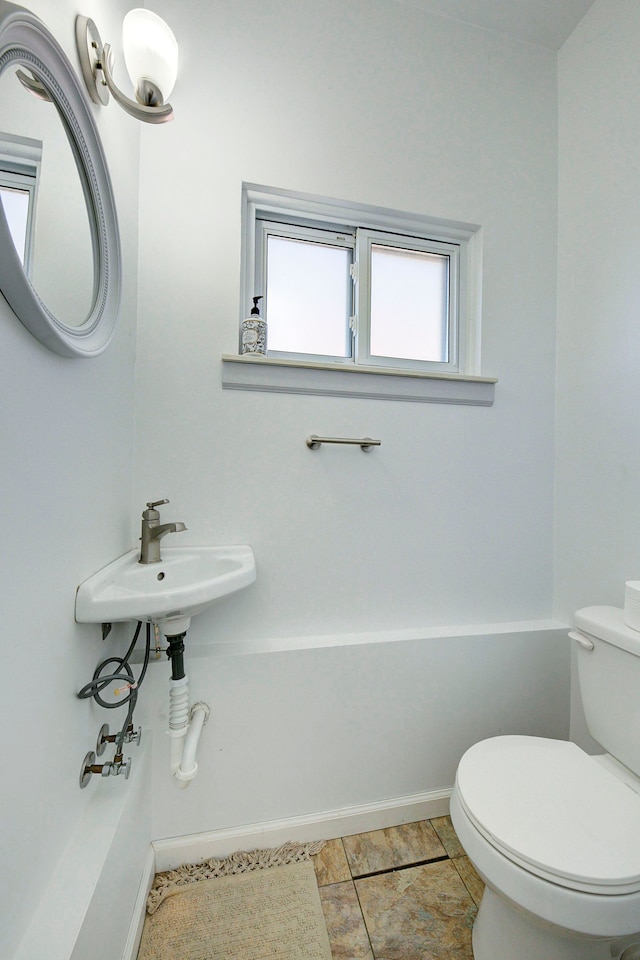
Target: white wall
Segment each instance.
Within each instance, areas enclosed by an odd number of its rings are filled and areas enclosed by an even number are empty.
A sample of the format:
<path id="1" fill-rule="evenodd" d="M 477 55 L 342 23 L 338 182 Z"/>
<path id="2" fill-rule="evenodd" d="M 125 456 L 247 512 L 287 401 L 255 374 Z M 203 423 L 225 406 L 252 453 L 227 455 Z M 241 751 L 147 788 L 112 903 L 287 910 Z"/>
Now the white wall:
<path id="1" fill-rule="evenodd" d="M 6 672 L 2 695 L 3 734 L 0 899 L 0 956 L 12 958 L 72 839 L 75 828 L 89 810 L 96 786 L 80 791 L 78 777 L 83 756 L 94 747 L 99 728 L 105 719 L 92 704 L 76 699 L 76 691 L 91 678 L 96 663 L 109 647 L 101 644 L 99 628 L 74 624 L 74 595 L 78 583 L 131 544 L 132 422 L 137 243 L 138 126 L 117 111 L 97 117 L 111 169 L 120 217 L 125 265 L 121 326 L 109 352 L 92 361 L 64 359 L 48 351 L 26 331 L 0 297 L 2 445 L 1 480 L 3 518 L 1 599 L 3 656 Z M 74 35 L 75 3 L 34 0 L 28 6 L 44 20 L 76 64 Z M 113 30 L 126 5 L 88 2 L 82 12 L 97 17 L 101 7 L 105 30 Z M 129 886 L 140 875 L 140 863 L 123 866 L 123 883 Z M 113 785 L 98 784 L 104 792 Z M 53 945 L 46 955 L 55 956 Z"/>
<path id="2" fill-rule="evenodd" d="M 202 772 L 190 790 L 178 795 L 164 774 L 166 664 L 155 664 L 142 698 L 154 740 L 154 836 L 298 815 L 449 786 L 457 754 L 475 737 L 505 731 L 500 696 L 513 732 L 566 734 L 567 649 L 561 638 L 518 630 L 440 639 L 428 627 L 548 618 L 552 599 L 553 426 L 556 202 L 556 67 L 552 54 L 381 0 L 313 4 L 297 0 L 173 3 L 153 4 L 176 28 L 183 61 L 173 125 L 142 130 L 143 152 L 138 166 L 138 124 L 114 108 L 96 111 L 112 174 L 122 229 L 125 284 L 120 328 L 112 349 L 94 362 L 63 360 L 43 350 L 0 301 L 3 359 L 4 634 L 12 672 L 2 697 L 17 747 L 4 771 L 0 954 L 26 957 L 53 902 L 59 868 L 72 876 L 78 842 L 111 791 L 131 788 L 121 780 L 77 788 L 80 763 L 106 716 L 74 696 L 106 649 L 94 628 L 73 624 L 73 593 L 78 582 L 136 542 L 137 515 L 148 498 L 171 497 L 164 516 L 188 523 L 183 542 L 251 542 L 258 558 L 259 583 L 194 621 L 189 644 L 416 628 L 416 640 L 299 649 L 279 653 L 187 659 L 195 695 L 211 701 L 215 714 L 203 736 Z M 484 369 L 500 379 L 493 409 L 222 392 L 219 356 L 237 349 L 241 184 L 245 180 L 482 224 L 484 233 Z M 105 865 L 83 927 L 79 918 L 75 956 L 82 960 L 107 891 L 135 892 L 146 829 L 145 802 L 136 786 L 114 827 L 113 843 L 97 828 Z M 311 432 L 381 437 L 383 447 L 368 457 L 355 450 L 307 451 L 303 439 Z M 73 4 L 32 1 L 74 60 Z M 104 36 L 117 36 L 124 5 L 88 1 L 82 12 L 95 17 Z M 116 953 L 129 919 L 120 910 L 110 929 Z M 134 424 L 135 315 L 140 304 Z M 137 277 L 138 170 L 140 175 L 140 271 Z M 131 840 L 132 859 L 114 857 Z"/>
<path id="3" fill-rule="evenodd" d="M 458 758 L 474 741 L 498 734 L 525 734 L 554 737 L 566 734 L 567 696 L 566 630 L 532 629 L 528 631 L 506 630 L 502 634 L 438 636 L 422 630 L 392 641 L 355 643 L 243 655 L 212 656 L 209 648 L 187 643 L 187 666 L 193 700 L 207 700 L 213 712 L 200 740 L 198 775 L 185 793 L 169 783 L 167 723 L 167 664 L 153 662 L 145 689 L 145 704 L 153 701 L 156 714 L 151 795 L 154 801 L 153 836 L 157 839 L 306 816 L 330 822 L 334 813 L 385 802 L 392 818 L 407 797 L 421 800 L 427 811 L 435 796 L 453 786 Z M 320 823 L 318 839 L 329 837 Z"/>
<path id="4" fill-rule="evenodd" d="M 551 574 L 556 192 L 555 59 L 551 53 L 432 17 L 404 5 L 386 2 L 309 4 L 282 0 L 269 6 L 248 0 L 235 5 L 209 3 L 173 19 L 183 55 L 179 85 L 172 96 L 177 116 L 169 128 L 143 130 L 136 501 L 167 495 L 172 501 L 162 515 L 188 524 L 182 542 L 252 542 L 261 569 L 258 586 L 194 622 L 194 635 L 326 633 L 343 630 L 540 617 L 551 612 Z M 500 379 L 493 409 L 321 398 L 237 394 L 220 390 L 220 356 L 237 349 L 239 309 L 240 189 L 242 179 L 481 223 L 484 230 L 484 370 Z M 354 436 L 364 432 L 383 440 L 373 456 L 342 449 L 310 453 L 303 440 L 312 431 Z M 157 7 L 170 20 L 171 3 Z"/>
<path id="5" fill-rule="evenodd" d="M 640 67 L 637 54 L 640 43 L 640 8 L 635 0 L 598 0 L 562 49 L 559 60 L 560 173 L 556 533 L 556 611 L 563 618 L 581 606 L 597 603 L 623 606 L 624 580 L 640 578 L 640 419 L 637 414 L 640 402 L 638 306 L 640 302 L 640 223 L 637 213 L 640 200 Z M 581 735 L 580 705 L 574 700 L 574 735 Z"/>
<path id="6" fill-rule="evenodd" d="M 182 57 L 180 80 L 172 97 L 177 119 L 166 129 L 144 129 L 142 139 L 139 347 L 136 404 L 136 502 L 169 496 L 163 517 L 188 524 L 179 542 L 252 543 L 258 562 L 258 583 L 194 620 L 188 643 L 537 619 L 550 616 L 552 600 L 552 546 L 557 160 L 555 55 L 384 0 L 312 3 L 289 0 L 198 3 L 185 8 L 166 0 L 155 7 L 176 29 Z M 493 409 L 379 401 L 223 392 L 220 356 L 237 350 L 239 316 L 240 193 L 242 180 L 481 224 L 484 238 L 483 371 L 500 379 Z M 155 790 L 155 834 L 216 827 L 218 819 L 257 820 L 285 805 L 292 816 L 310 807 L 309 794 L 292 796 L 278 776 L 285 755 L 303 755 L 308 704 L 332 703 L 331 725 L 344 730 L 346 751 L 357 739 L 345 689 L 337 700 L 332 688 L 344 669 L 353 687 L 366 674 L 362 724 L 374 708 L 391 741 L 398 736 L 393 677 L 410 675 L 417 653 L 398 644 L 384 652 L 361 648 L 358 669 L 345 652 L 318 652 L 307 670 L 296 653 L 229 664 L 199 662 L 190 672 L 201 696 L 218 701 L 230 669 L 241 712 L 263 669 L 266 698 L 276 669 L 287 728 L 300 733 L 288 749 L 275 737 L 264 743 L 264 767 L 273 771 L 251 791 L 243 780 L 227 793 L 223 809 L 206 804 L 198 787 L 182 795 L 182 817 L 167 780 Z M 408 750 L 390 778 L 379 761 L 380 741 L 361 737 L 362 763 L 375 771 L 359 794 L 373 800 L 424 786 L 450 786 L 452 768 L 426 764 L 415 777 L 415 749 Z M 406 740 L 425 749 L 451 724 L 458 747 L 476 729 L 452 695 L 436 724 L 415 708 Z M 311 454 L 303 441 L 311 433 L 381 438 L 381 448 L 366 457 L 357 449 L 328 448 Z M 251 725 L 241 724 L 242 733 L 203 742 L 203 764 L 214 772 L 220 751 L 251 752 Z M 340 777 L 326 777 L 313 809 L 337 807 L 350 792 Z M 313 782 L 327 746 L 319 730 L 303 759 L 298 779 Z M 528 667 L 521 651 L 503 678 L 517 685 Z M 522 704 L 522 727 L 539 723 L 537 704 Z M 561 737 L 567 728 L 562 704 L 549 725 Z M 445 676 L 456 675 L 456 653 L 444 646 Z M 306 698 L 288 696 L 296 676 L 305 683 Z M 480 662 L 498 649 L 489 643 L 470 653 Z M 565 681 L 567 668 L 550 659 Z M 163 721 L 154 720 L 162 747 Z M 419 679 L 405 696 L 420 694 Z"/>

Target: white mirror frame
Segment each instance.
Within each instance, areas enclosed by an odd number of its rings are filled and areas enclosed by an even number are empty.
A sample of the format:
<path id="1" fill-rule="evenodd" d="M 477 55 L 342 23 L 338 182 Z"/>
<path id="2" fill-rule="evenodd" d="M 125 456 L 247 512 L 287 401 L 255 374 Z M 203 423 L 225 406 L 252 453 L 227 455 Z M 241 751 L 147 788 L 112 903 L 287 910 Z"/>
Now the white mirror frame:
<path id="1" fill-rule="evenodd" d="M 71 64 L 63 50 L 38 17 L 28 10 L 5 0 L 0 0 L 0 75 L 10 65 L 24 65 L 42 79 L 55 104 L 69 140 L 83 187 L 93 236 L 94 282 L 94 300 L 86 320 L 80 326 L 70 326 L 52 313 L 38 295 L 25 273 L 11 238 L 3 207 L 0 202 L 0 290 L 18 318 L 34 337 L 55 353 L 67 357 L 94 357 L 106 349 L 113 335 L 118 316 L 121 284 L 121 251 L 114 197 L 105 156 L 89 103 Z"/>

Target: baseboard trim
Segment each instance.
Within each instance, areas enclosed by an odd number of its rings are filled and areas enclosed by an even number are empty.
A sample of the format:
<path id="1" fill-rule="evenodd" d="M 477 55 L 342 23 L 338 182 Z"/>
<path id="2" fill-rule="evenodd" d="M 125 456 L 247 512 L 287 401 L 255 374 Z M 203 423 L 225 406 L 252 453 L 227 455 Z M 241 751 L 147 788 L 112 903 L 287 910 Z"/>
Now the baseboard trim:
<path id="1" fill-rule="evenodd" d="M 350 835 L 446 815 L 449 811 L 450 788 L 315 814 L 241 826 L 154 841 L 152 845 L 155 857 L 155 870 L 160 872 L 175 868 L 186 863 L 197 863 L 212 857 L 225 857 L 236 851 L 275 847 L 289 841 L 301 841 L 328 840 Z"/>
<path id="2" fill-rule="evenodd" d="M 147 898 L 157 870 L 154 847 L 150 845 L 145 861 L 132 916 L 132 920 L 123 954 L 122 960 L 136 960 L 138 953 L 145 919 Z"/>

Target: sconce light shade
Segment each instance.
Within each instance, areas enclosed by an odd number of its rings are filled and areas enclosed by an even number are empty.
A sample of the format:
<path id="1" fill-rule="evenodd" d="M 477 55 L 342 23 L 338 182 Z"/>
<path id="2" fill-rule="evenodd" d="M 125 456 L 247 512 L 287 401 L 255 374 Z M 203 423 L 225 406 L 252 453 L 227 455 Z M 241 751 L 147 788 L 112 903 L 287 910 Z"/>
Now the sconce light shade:
<path id="1" fill-rule="evenodd" d="M 162 19 L 150 11 L 142 9 L 133 9 L 125 16 L 123 24 L 123 44 L 126 68 L 135 87 L 136 101 L 126 96 L 115 83 L 112 72 L 112 52 L 110 44 L 102 42 L 95 23 L 84 15 L 76 17 L 76 41 L 84 79 L 90 96 L 94 102 L 107 105 L 110 93 L 124 110 L 137 119 L 156 124 L 173 119 L 173 108 L 167 100 L 175 84 L 178 66 L 178 44 L 171 30 Z"/>
<path id="2" fill-rule="evenodd" d="M 174 35 L 168 26 L 159 16 L 148 10 L 137 8 L 127 12 L 123 22 L 123 44 L 125 63 L 138 97 L 143 102 L 147 102 L 141 90 L 141 81 L 148 81 L 161 92 L 163 101 L 167 101 L 175 84 L 178 67 L 178 45 Z"/>

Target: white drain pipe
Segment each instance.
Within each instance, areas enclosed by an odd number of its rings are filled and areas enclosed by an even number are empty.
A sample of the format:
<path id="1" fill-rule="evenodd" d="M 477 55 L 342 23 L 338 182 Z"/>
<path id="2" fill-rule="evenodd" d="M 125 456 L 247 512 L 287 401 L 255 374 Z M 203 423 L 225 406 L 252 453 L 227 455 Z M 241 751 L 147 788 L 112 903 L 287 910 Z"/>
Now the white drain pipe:
<path id="1" fill-rule="evenodd" d="M 206 703 L 197 702 L 189 710 L 189 699 L 188 678 L 186 675 L 178 680 L 170 679 L 169 727 L 168 734 L 171 739 L 170 752 L 170 771 L 176 785 L 182 789 L 186 788 L 196 775 L 198 767 L 196 760 L 197 747 L 202 729 L 210 714 L 210 709 Z"/>

